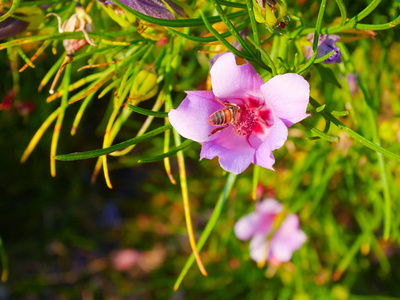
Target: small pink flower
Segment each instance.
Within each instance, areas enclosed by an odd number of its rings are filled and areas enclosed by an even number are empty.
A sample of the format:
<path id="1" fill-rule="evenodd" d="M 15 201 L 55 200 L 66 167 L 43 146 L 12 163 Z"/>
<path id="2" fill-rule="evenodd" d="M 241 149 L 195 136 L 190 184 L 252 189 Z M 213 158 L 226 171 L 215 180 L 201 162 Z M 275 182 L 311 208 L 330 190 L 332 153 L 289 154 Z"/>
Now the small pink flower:
<path id="1" fill-rule="evenodd" d="M 184 137 L 202 143 L 201 158 L 212 159 L 218 155 L 220 165 L 224 170 L 237 174 L 241 173 L 252 163 L 273 170 L 272 166 L 275 161 L 272 151 L 282 147 L 288 136 L 288 127 L 302 120 L 308 116 L 306 110 L 309 99 L 310 88 L 308 82 L 298 75 L 291 73 L 275 76 L 266 83 L 262 79 L 250 64 L 237 65 L 233 53 L 227 53 L 219 57 L 211 69 L 211 75 L 212 91 L 190 91 L 177 109 L 172 109 L 169 113 L 169 119 L 172 126 Z M 212 114 L 227 108 L 237 110 L 235 114 L 231 113 L 232 118 L 230 123 L 218 125 L 214 125 L 209 119 Z"/>
<path id="2" fill-rule="evenodd" d="M 235 224 L 234 229 L 236 236 L 241 240 L 245 241 L 251 238 L 250 245 L 250 257 L 255 261 L 259 263 L 267 261 L 276 265 L 278 262 L 287 262 L 291 259 L 293 252 L 299 249 L 307 239 L 306 235 L 299 227 L 299 219 L 297 215 L 293 214 L 289 214 L 272 236 L 268 239 L 273 227 L 276 216 L 283 210 L 283 206 L 276 199 L 268 198 L 256 204 L 256 211 L 243 217 Z"/>
<path id="3" fill-rule="evenodd" d="M 122 249 L 124 250 L 119 250 L 112 253 L 111 258 L 111 260 L 113 268 L 119 271 L 126 271 L 132 268 L 137 265 L 142 258 L 143 254 L 140 252 L 136 250 L 132 249 Z"/>
<path id="4" fill-rule="evenodd" d="M 352 96 L 353 96 L 357 93 L 359 89 L 358 88 L 358 84 L 357 79 L 354 73 L 348 73 L 346 79 L 347 77 L 347 82 L 351 95 Z"/>

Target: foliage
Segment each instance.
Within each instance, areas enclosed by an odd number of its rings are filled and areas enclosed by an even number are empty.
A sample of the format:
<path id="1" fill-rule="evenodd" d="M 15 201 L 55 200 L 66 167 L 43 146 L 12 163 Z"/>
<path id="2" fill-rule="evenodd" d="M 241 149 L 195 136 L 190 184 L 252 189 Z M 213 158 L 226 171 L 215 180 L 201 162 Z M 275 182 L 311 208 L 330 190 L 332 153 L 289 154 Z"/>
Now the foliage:
<path id="1" fill-rule="evenodd" d="M 0 21 L 10 17 L 30 23 L 25 31 L 0 42 L 1 97 L 0 127 L 3 135 L 0 141 L 2 174 L 0 249 L 3 282 L 0 286 L 0 299 L 130 298 L 249 299 L 373 299 L 398 297 L 400 226 L 399 209 L 400 181 L 400 104 L 399 31 L 397 26 L 400 21 L 399 2 L 386 0 L 358 1 L 278 1 L 279 13 L 287 10 L 289 18 L 261 21 L 256 1 L 187 1 L 180 6 L 182 14 L 167 20 L 144 15 L 114 0 L 124 15 L 93 0 L 80 1 L 87 15 L 85 33 L 74 28 L 58 32 L 57 18 L 44 18 L 47 13 L 57 14 L 64 22 L 75 13 L 75 1 L 14 1 L 2 2 Z M 237 176 L 224 173 L 216 160 L 199 160 L 200 145 L 188 140 L 184 141 L 168 123 L 167 112 L 180 104 L 188 90 L 208 90 L 209 61 L 214 55 L 228 50 L 248 61 L 266 81 L 277 74 L 299 73 L 311 84 L 310 117 L 289 129 L 289 138 L 284 147 L 275 151 L 275 172 L 254 166 Z M 307 243 L 293 255 L 293 260 L 278 267 L 270 265 L 260 268 L 250 259 L 247 245 L 236 238 L 233 231 L 235 222 L 254 209 L 254 199 L 277 198 L 288 211 L 299 215 L 301 227 L 307 236 Z M 319 34 L 337 34 L 341 39 L 337 44 L 342 54 L 342 63 L 321 65 L 332 53 L 316 59 Z M 114 262 L 119 250 L 133 248 L 140 259 L 128 270 L 119 269 Z M 195 249 L 190 220 L 192 220 L 200 258 L 209 276 L 204 278 L 193 265 Z M 307 61 L 304 51 L 309 33 L 314 33 L 313 56 Z M 66 40 L 74 53 L 66 64 Z M 55 82 L 54 94 L 47 94 L 58 71 L 60 80 Z M 102 169 L 106 184 L 98 178 Z M 246 38 L 240 34 L 245 28 L 249 32 Z M 46 158 L 50 151 L 50 166 Z"/>

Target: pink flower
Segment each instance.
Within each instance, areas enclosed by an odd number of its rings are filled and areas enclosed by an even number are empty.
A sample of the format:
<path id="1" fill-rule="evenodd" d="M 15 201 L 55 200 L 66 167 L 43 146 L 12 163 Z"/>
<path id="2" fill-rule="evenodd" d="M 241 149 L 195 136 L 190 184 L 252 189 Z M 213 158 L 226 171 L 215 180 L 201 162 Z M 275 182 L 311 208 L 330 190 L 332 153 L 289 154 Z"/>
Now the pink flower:
<path id="1" fill-rule="evenodd" d="M 250 257 L 255 261 L 259 263 L 266 261 L 276 264 L 282 262 L 287 262 L 291 259 L 293 252 L 299 249 L 307 239 L 306 235 L 299 227 L 299 219 L 297 215 L 293 214 L 289 214 L 276 231 L 270 236 L 277 215 L 283 210 L 283 206 L 276 199 L 268 198 L 256 204 L 256 211 L 243 217 L 235 224 L 234 229 L 236 236 L 241 240 L 245 241 L 251 238 L 250 247 Z"/>
<path id="2" fill-rule="evenodd" d="M 274 76 L 266 84 L 250 64 L 237 65 L 233 53 L 226 53 L 220 57 L 211 68 L 211 75 L 212 91 L 190 91 L 177 109 L 172 109 L 169 113 L 169 119 L 172 126 L 184 137 L 202 143 L 201 158 L 212 159 L 218 155 L 220 165 L 224 170 L 237 174 L 241 173 L 252 163 L 273 170 L 272 166 L 275 161 L 272 151 L 282 147 L 288 136 L 288 127 L 302 120 L 308 116 L 306 112 L 310 91 L 309 84 L 300 76 L 292 73 Z M 223 115 L 232 117 L 230 122 L 215 122 L 223 120 Z M 209 117 L 219 111 L 219 118 Z"/>
<path id="3" fill-rule="evenodd" d="M 137 265 L 142 258 L 143 254 L 140 252 L 136 250 L 132 249 L 122 249 L 124 250 L 119 250 L 112 253 L 111 258 L 112 265 L 116 270 L 121 271 L 126 271 L 132 268 Z"/>

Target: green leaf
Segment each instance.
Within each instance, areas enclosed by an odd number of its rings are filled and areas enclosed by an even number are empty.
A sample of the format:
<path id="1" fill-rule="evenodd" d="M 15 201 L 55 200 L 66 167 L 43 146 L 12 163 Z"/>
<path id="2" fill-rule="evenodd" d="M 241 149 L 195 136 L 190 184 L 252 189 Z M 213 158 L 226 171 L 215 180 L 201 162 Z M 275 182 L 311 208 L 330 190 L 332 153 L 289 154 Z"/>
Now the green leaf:
<path id="1" fill-rule="evenodd" d="M 331 56 L 335 51 L 336 50 L 332 50 L 332 51 L 325 55 L 319 58 L 314 61 L 314 64 L 321 63 L 323 62 Z"/>
<path id="2" fill-rule="evenodd" d="M 220 215 L 235 182 L 237 175 L 229 173 L 225 186 L 222 192 L 219 197 L 212 214 L 204 230 L 201 235 L 197 245 L 199 251 L 201 250 L 207 240 L 217 221 Z M 184 278 L 195 260 L 194 254 L 192 253 L 181 272 L 174 286 L 175 292 L 179 287 Z"/>
<path id="3" fill-rule="evenodd" d="M 372 150 L 380 153 L 385 156 L 394 160 L 398 162 L 400 162 L 400 155 L 394 153 L 379 146 L 379 145 L 372 142 L 355 132 L 349 128 L 337 119 L 330 113 L 325 110 L 321 112 L 321 113 L 325 119 L 330 121 L 354 139 Z M 310 98 L 310 104 L 315 108 L 321 106 L 316 100 L 311 97 Z"/>
<path id="4" fill-rule="evenodd" d="M 303 121 L 299 122 L 306 128 L 309 129 L 309 130 L 320 138 L 326 140 L 330 142 L 337 142 L 339 139 L 339 137 L 328 134 L 321 131 L 316 128 L 315 128 L 309 123 L 303 120 Z M 311 139 L 315 139 L 314 136 L 313 138 L 309 138 Z"/>
<path id="5" fill-rule="evenodd" d="M 186 148 L 194 142 L 195 141 L 190 140 L 186 140 L 178 146 L 171 149 L 166 153 L 151 158 L 147 158 L 138 160 L 138 163 L 147 163 L 156 161 L 161 160 L 167 157 L 169 157 L 176 154 L 177 152 Z"/>
<path id="6" fill-rule="evenodd" d="M 176 30 L 169 28 L 168 30 L 174 33 L 175 34 L 183 37 L 190 40 L 202 43 L 209 43 L 214 42 L 219 40 L 214 36 L 204 37 L 192 36 Z M 249 18 L 247 18 L 239 25 L 238 25 L 237 29 L 240 30 L 244 29 L 249 23 L 250 22 Z M 228 31 L 227 32 L 221 33 L 221 37 L 226 38 L 232 35 L 232 33 Z"/>
<path id="7" fill-rule="evenodd" d="M 222 37 L 211 25 L 209 21 L 205 16 L 203 12 L 200 9 L 200 13 L 203 19 L 204 23 L 209 31 L 224 45 L 227 49 L 237 56 L 247 60 L 254 60 L 254 57 L 249 56 L 243 53 L 238 50 Z"/>
<path id="8" fill-rule="evenodd" d="M 148 116 L 158 117 L 163 118 L 168 117 L 168 113 L 164 112 L 157 112 L 138 107 L 139 106 L 134 106 L 130 104 L 128 104 L 128 107 L 134 111 L 140 114 Z"/>
<path id="9" fill-rule="evenodd" d="M 130 139 L 126 141 L 106 148 L 100 149 L 84 152 L 78 152 L 69 154 L 61 155 L 56 155 L 55 158 L 56 160 L 65 161 L 72 161 L 81 160 L 85 159 L 98 157 L 104 155 L 117 151 L 146 140 L 152 138 L 152 137 L 172 128 L 172 125 L 165 125 L 147 133 L 141 136 Z"/>
<path id="10" fill-rule="evenodd" d="M 340 88 L 341 88 L 341 86 L 334 73 L 330 68 L 322 66 L 321 64 L 316 65 L 316 66 L 320 74 L 323 81 L 331 83 Z"/>
<path id="11" fill-rule="evenodd" d="M 341 117 L 349 115 L 349 111 L 331 111 L 331 114 L 334 116 Z"/>

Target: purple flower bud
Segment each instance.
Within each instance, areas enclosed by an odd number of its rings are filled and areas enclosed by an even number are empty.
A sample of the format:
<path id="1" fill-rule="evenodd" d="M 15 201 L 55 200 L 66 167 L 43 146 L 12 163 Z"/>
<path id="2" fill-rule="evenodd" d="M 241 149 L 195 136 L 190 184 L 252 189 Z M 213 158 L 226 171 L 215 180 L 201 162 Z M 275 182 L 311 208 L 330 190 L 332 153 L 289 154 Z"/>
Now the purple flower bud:
<path id="1" fill-rule="evenodd" d="M 0 39 L 5 39 L 16 35 L 22 32 L 27 28 L 29 24 L 26 22 L 10 17 L 1 22 L 0 23 Z M 0 17 L 4 14 L 0 12 Z"/>
<path id="2" fill-rule="evenodd" d="M 175 19 L 175 16 L 169 10 L 162 0 L 121 0 L 119 1 L 134 10 L 149 16 L 162 19 Z M 172 2 L 168 0 L 164 0 L 176 13 L 181 15 L 182 13 L 181 9 L 176 5 Z M 109 0 L 97 0 L 103 4 L 107 4 L 111 5 L 115 3 Z"/>
<path id="3" fill-rule="evenodd" d="M 341 38 L 338 35 L 322 34 L 319 37 L 318 43 L 317 54 L 316 59 L 320 58 L 334 50 L 334 53 L 327 59 L 322 63 L 332 64 L 336 62 L 341 63 L 342 62 L 341 57 L 341 53 L 340 49 L 336 46 L 336 42 Z M 312 46 L 305 46 L 305 58 L 310 59 L 314 52 L 313 51 Z M 313 43 L 314 37 L 314 33 L 309 33 L 306 39 L 311 43 Z"/>

